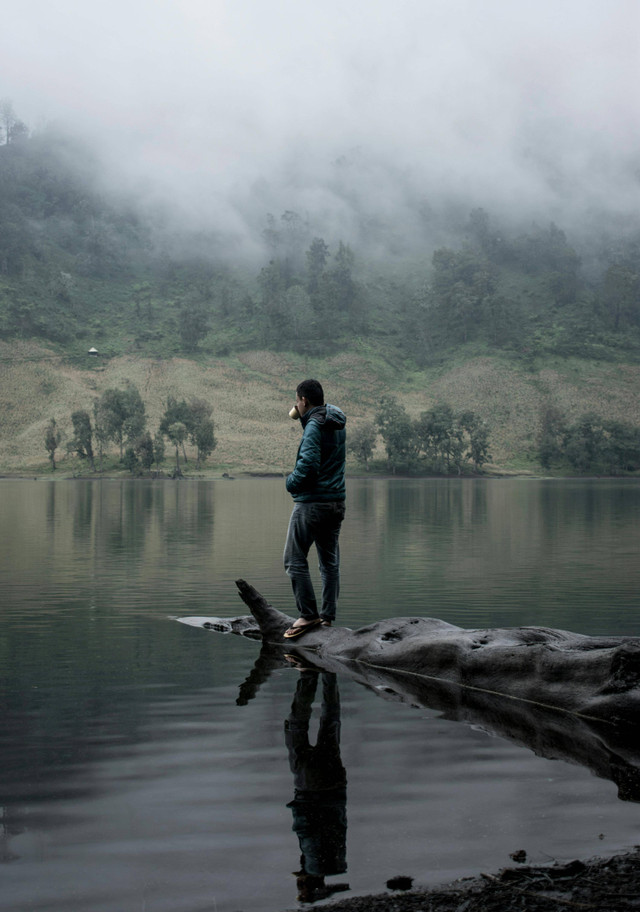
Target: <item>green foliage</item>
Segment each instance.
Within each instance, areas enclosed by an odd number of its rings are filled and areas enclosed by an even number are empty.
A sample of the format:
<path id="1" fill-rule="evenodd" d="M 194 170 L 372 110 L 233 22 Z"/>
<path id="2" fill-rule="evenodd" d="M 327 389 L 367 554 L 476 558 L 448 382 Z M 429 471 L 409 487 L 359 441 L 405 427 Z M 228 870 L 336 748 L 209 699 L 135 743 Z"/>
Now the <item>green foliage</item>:
<path id="1" fill-rule="evenodd" d="M 159 427 L 159 433 L 169 438 L 170 441 L 175 444 L 175 429 L 179 426 L 185 429 L 178 444 L 182 446 L 185 463 L 188 461 L 184 444 L 186 439 L 189 425 L 191 421 L 191 415 L 188 403 L 184 399 L 179 401 L 174 396 L 169 396 L 167 400 L 165 411 L 161 419 Z M 179 472 L 179 460 L 177 458 L 176 467 Z"/>
<path id="2" fill-rule="evenodd" d="M 435 251 L 433 257 L 432 306 L 432 315 L 436 324 L 447 338 L 463 343 L 474 337 L 482 325 L 484 316 L 483 309 L 495 294 L 497 285 L 497 270 L 486 258 L 471 250 L 467 249 L 457 252 L 444 248 Z"/>
<path id="3" fill-rule="evenodd" d="M 608 267 L 603 280 L 601 296 L 605 313 L 616 331 L 623 327 L 636 326 L 640 325 L 640 277 L 637 265 L 627 262 L 617 262 Z"/>
<path id="4" fill-rule="evenodd" d="M 103 407 L 101 400 L 94 400 L 93 407 L 93 414 L 94 418 L 93 425 L 93 433 L 96 444 L 101 469 L 102 471 L 105 451 L 109 440 L 109 435 L 106 410 Z"/>
<path id="5" fill-rule="evenodd" d="M 190 441 L 197 447 L 197 458 L 196 462 L 197 468 L 211 454 L 217 445 L 217 441 L 215 437 L 214 426 L 211 416 L 213 410 L 211 405 L 203 400 L 195 398 L 190 401 L 187 427 Z"/>
<path id="6" fill-rule="evenodd" d="M 57 426 L 55 419 L 52 417 L 45 431 L 44 443 L 53 470 L 55 471 L 56 467 L 55 460 L 55 453 L 59 446 L 61 441 L 61 433 Z"/>
<path id="7" fill-rule="evenodd" d="M 489 458 L 489 430 L 486 424 L 471 410 L 455 413 L 448 404 L 439 404 L 430 410 L 422 413 L 416 424 L 415 432 L 419 441 L 420 452 L 427 462 L 438 470 L 449 473 L 454 470 L 460 475 L 470 460 L 475 471 L 480 471 Z"/>
<path id="8" fill-rule="evenodd" d="M 399 469 L 427 471 L 438 474 L 448 473 L 455 471 L 459 474 L 469 469 L 469 459 L 475 471 L 480 471 L 489 458 L 489 430 L 485 423 L 472 411 L 454 412 L 448 404 L 440 404 L 428 411 L 423 412 L 416 421 L 412 421 L 401 404 L 394 397 L 386 397 L 381 403 L 376 422 L 387 452 L 388 463 L 393 472 Z"/>
<path id="9" fill-rule="evenodd" d="M 93 428 L 91 422 L 91 415 L 85 410 L 78 410 L 73 412 L 71 417 L 74 433 L 71 443 L 73 450 L 77 453 L 80 458 L 89 460 L 92 470 L 95 471 L 94 453 L 93 446 Z"/>
<path id="10" fill-rule="evenodd" d="M 149 473 L 154 463 L 159 471 L 165 457 L 165 436 L 176 448 L 176 474 L 181 475 L 180 460 L 180 448 L 187 460 L 185 444 L 188 439 L 197 449 L 197 467 L 201 466 L 217 445 L 212 417 L 212 406 L 204 400 L 194 397 L 189 402 L 170 397 L 154 438 L 145 428 L 146 410 L 138 389 L 130 383 L 125 389 L 109 388 L 94 402 L 93 416 L 86 410 L 77 410 L 72 413 L 73 436 L 67 446 L 68 452 L 77 454 L 82 459 L 88 459 L 94 472 L 96 449 L 101 471 L 108 444 L 113 441 L 120 449 L 120 464 L 133 474 Z M 45 443 L 52 465 L 55 470 L 55 453 L 62 436 L 53 418 L 45 431 Z"/>
<path id="11" fill-rule="evenodd" d="M 150 433 L 147 431 L 141 435 L 136 444 L 135 449 L 135 453 L 143 470 L 149 472 L 153 463 L 155 458 L 154 443 Z"/>
<path id="12" fill-rule="evenodd" d="M 210 329 L 210 315 L 205 305 L 202 301 L 186 300 L 181 307 L 179 317 L 179 333 L 184 349 L 189 352 L 195 351 Z"/>
<path id="13" fill-rule="evenodd" d="M 605 419 L 593 414 L 582 415 L 575 423 L 569 424 L 559 410 L 548 406 L 543 413 L 541 431 L 538 441 L 538 457 L 542 466 L 548 469 L 553 467 L 560 468 L 567 466 L 578 473 L 607 474 L 617 475 L 640 470 L 640 429 L 628 423 Z"/>
<path id="14" fill-rule="evenodd" d="M 140 461 L 135 449 L 130 446 L 125 451 L 123 459 L 123 466 L 133 475 L 137 474 Z"/>
<path id="15" fill-rule="evenodd" d="M 314 238 L 306 254 L 306 289 L 313 303 L 314 309 L 318 309 L 323 278 L 329 257 L 329 248 L 322 238 Z"/>
<path id="16" fill-rule="evenodd" d="M 156 464 L 156 468 L 159 469 L 165 458 L 165 449 L 164 436 L 159 430 L 153 438 L 153 460 Z"/>
<path id="17" fill-rule="evenodd" d="M 543 468 L 549 469 L 553 463 L 558 462 L 562 457 L 562 441 L 566 428 L 566 423 L 564 417 L 558 408 L 548 405 L 542 411 L 540 432 L 538 436 L 538 458 Z"/>
<path id="18" fill-rule="evenodd" d="M 258 277 L 261 299 L 261 310 L 264 338 L 267 343 L 287 337 L 287 312 L 285 302 L 285 296 L 288 289 L 288 284 L 282 264 L 279 260 L 271 260 L 268 265 L 262 268 Z"/>
<path id="19" fill-rule="evenodd" d="M 196 465 L 199 467 L 202 463 L 213 451 L 217 444 L 214 431 L 214 423 L 209 419 L 205 419 L 195 427 L 193 435 L 193 441 L 197 448 L 197 460 Z"/>
<path id="20" fill-rule="evenodd" d="M 369 467 L 368 464 L 373 455 L 377 436 L 375 427 L 372 423 L 368 422 L 358 426 L 353 430 L 350 431 L 347 437 L 347 450 L 353 454 L 357 460 L 365 465 L 367 471 Z"/>
<path id="21" fill-rule="evenodd" d="M 187 435 L 187 427 L 182 421 L 175 421 L 168 426 L 166 433 L 170 441 L 174 444 L 176 452 L 176 460 L 175 475 L 181 475 L 180 462 L 180 447 L 184 447 L 184 442 Z"/>
<path id="22" fill-rule="evenodd" d="M 137 388 L 134 384 L 130 384 L 123 390 L 112 388 L 106 390 L 95 405 L 95 413 L 96 423 L 100 429 L 99 433 L 102 441 L 112 440 L 119 446 L 121 461 L 123 457 L 123 451 L 125 439 L 132 447 L 143 432 L 146 424 L 146 413 L 144 404 Z"/>
<path id="23" fill-rule="evenodd" d="M 489 451 L 489 426 L 478 416 L 470 410 L 459 414 L 456 418 L 465 443 L 465 450 L 464 457 L 471 460 L 476 471 L 480 471 L 491 458 Z M 462 466 L 457 466 L 460 470 Z"/>
<path id="24" fill-rule="evenodd" d="M 418 454 L 418 447 L 413 422 L 407 414 L 405 408 L 393 397 L 387 396 L 382 399 L 375 419 L 378 430 L 382 437 L 387 454 L 388 464 L 394 473 L 399 469 L 410 469 L 415 467 Z"/>
<path id="25" fill-rule="evenodd" d="M 161 419 L 159 427 L 159 433 L 169 438 L 172 443 L 176 444 L 175 427 L 179 426 L 185 428 L 178 445 L 182 446 L 185 463 L 187 459 L 184 443 L 188 439 L 197 449 L 197 467 L 213 452 L 217 444 L 214 431 L 214 424 L 211 418 L 213 409 L 209 403 L 199 398 L 192 398 L 188 403 L 185 399 L 179 400 L 170 395 L 167 400 L 165 411 Z"/>
<path id="26" fill-rule="evenodd" d="M 167 400 L 165 411 L 161 419 L 159 427 L 160 432 L 168 437 L 168 430 L 171 425 L 177 422 L 182 422 L 187 426 L 190 421 L 190 411 L 189 406 L 185 399 L 178 400 L 173 396 L 169 396 Z"/>
<path id="27" fill-rule="evenodd" d="M 363 327 L 363 310 L 361 290 L 353 275 L 355 255 L 349 246 L 340 240 L 335 255 L 331 260 L 329 247 L 322 238 L 314 238 L 304 257 L 275 258 L 262 268 L 258 277 L 261 307 L 260 313 L 263 343 L 280 347 L 285 344 L 295 350 L 321 353 L 327 343 L 335 347 L 346 332 Z M 267 235 L 271 239 L 274 228 L 267 228 Z"/>

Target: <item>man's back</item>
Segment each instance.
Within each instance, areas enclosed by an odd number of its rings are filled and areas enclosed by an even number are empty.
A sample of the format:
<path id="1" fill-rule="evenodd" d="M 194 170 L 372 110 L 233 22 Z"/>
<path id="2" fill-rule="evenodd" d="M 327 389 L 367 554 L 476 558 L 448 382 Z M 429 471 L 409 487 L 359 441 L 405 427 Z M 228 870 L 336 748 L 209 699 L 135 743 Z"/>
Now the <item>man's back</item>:
<path id="1" fill-rule="evenodd" d="M 346 495 L 345 476 L 346 441 L 346 417 L 338 407 L 331 405 L 322 405 L 310 409 L 302 418 L 304 432 L 298 451 L 295 468 L 287 478 L 286 487 L 296 502 L 330 502 L 343 501 Z"/>

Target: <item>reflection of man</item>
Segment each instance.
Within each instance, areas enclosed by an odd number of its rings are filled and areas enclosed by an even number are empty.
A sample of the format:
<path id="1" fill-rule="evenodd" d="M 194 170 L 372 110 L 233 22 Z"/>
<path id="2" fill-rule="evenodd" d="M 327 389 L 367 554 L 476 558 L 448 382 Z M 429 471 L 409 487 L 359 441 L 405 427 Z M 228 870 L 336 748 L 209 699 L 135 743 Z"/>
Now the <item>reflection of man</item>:
<path id="1" fill-rule="evenodd" d="M 288 748 L 290 767 L 294 777 L 295 797 L 287 806 L 291 808 L 293 816 L 293 829 L 298 837 L 301 853 L 300 871 L 295 871 L 300 901 L 311 902 L 325 898 L 334 892 L 349 889 L 347 884 L 328 886 L 324 883 L 325 876 L 343 873 L 347 870 L 346 859 L 346 773 L 340 757 L 340 705 L 336 674 L 303 670 L 298 681 L 290 715 L 285 722 L 285 741 Z M 308 733 L 313 701 L 320 675 L 322 679 L 322 704 L 316 745 L 312 746 L 309 741 Z"/>
<path id="2" fill-rule="evenodd" d="M 324 392 L 320 382 L 310 379 L 298 384 L 296 395 L 296 405 L 290 414 L 301 419 L 303 434 L 293 472 L 286 478 L 286 487 L 295 502 L 288 529 L 284 553 L 285 570 L 291 579 L 296 605 L 300 616 L 284 634 L 288 638 L 298 637 L 308 630 L 319 625 L 330 626 L 335 618 L 340 583 L 339 532 L 345 513 L 345 415 L 338 407 L 324 403 Z M 309 571 L 308 554 L 313 543 L 316 547 L 322 584 L 322 603 L 319 611 Z"/>

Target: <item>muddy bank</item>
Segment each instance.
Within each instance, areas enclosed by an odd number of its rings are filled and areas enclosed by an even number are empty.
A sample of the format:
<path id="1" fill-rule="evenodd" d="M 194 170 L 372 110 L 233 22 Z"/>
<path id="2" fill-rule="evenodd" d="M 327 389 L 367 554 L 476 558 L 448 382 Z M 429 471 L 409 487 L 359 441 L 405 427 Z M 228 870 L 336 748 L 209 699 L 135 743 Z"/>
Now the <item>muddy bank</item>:
<path id="1" fill-rule="evenodd" d="M 349 898 L 326 904 L 321 908 L 335 912 L 507 912 L 512 909 L 527 912 L 553 912 L 557 910 L 591 910 L 601 912 L 637 912 L 640 908 L 640 848 L 630 852 L 611 857 L 544 866 L 530 866 L 523 864 L 504 869 L 496 874 L 485 874 L 436 888 Z"/>

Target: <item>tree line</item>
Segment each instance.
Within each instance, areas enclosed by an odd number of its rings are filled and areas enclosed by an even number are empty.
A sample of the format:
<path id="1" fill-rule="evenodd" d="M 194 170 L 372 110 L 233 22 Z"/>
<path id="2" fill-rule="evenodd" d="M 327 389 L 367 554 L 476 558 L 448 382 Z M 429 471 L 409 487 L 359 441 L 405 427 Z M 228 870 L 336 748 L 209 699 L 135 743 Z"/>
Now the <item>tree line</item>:
<path id="1" fill-rule="evenodd" d="M 92 471 L 96 472 L 96 461 L 102 471 L 103 463 L 109 444 L 114 444 L 118 450 L 120 463 L 133 474 L 149 473 L 154 465 L 158 472 L 165 458 L 165 440 L 175 447 L 174 477 L 182 474 L 180 456 L 187 462 L 186 442 L 190 442 L 196 449 L 196 468 L 200 467 L 217 445 L 211 405 L 203 399 L 193 398 L 188 401 L 169 396 L 157 430 L 153 436 L 147 428 L 146 408 L 136 385 L 128 384 L 125 389 L 110 388 L 94 401 L 92 412 L 83 408 L 71 413 L 72 435 L 66 446 L 67 453 L 87 461 Z M 53 417 L 45 429 L 44 444 L 53 470 L 56 470 L 56 453 L 62 441 L 62 432 Z"/>
<path id="2" fill-rule="evenodd" d="M 402 404 L 390 396 L 382 399 L 374 422 L 367 422 L 349 433 L 347 440 L 347 448 L 367 469 L 380 435 L 386 452 L 388 468 L 394 473 L 398 471 L 419 472 L 433 474 L 458 474 L 481 471 L 484 464 L 491 458 L 489 452 L 489 428 L 481 418 L 470 410 L 456 412 L 448 404 L 439 404 L 424 412 L 416 419 L 411 418 Z"/>
<path id="3" fill-rule="evenodd" d="M 537 443 L 539 461 L 545 469 L 569 469 L 581 473 L 616 475 L 640 471 L 640 428 L 627 422 L 603 418 L 591 413 L 584 414 L 571 423 L 557 407 L 547 406 L 543 411 L 540 431 Z"/>
<path id="4" fill-rule="evenodd" d="M 116 447 L 120 464 L 134 475 L 159 471 L 165 460 L 167 440 L 175 451 L 174 477 L 182 475 L 181 462 L 188 462 L 186 442 L 196 448 L 196 469 L 202 465 L 217 446 L 211 404 L 197 397 L 187 400 L 169 396 L 155 435 L 148 430 L 145 405 L 136 386 L 129 383 L 124 389 L 109 388 L 94 401 L 92 410 L 80 409 L 71 414 L 72 435 L 66 444 L 66 453 L 86 461 L 93 472 L 101 471 L 110 444 Z M 392 473 L 457 474 L 479 473 L 490 459 L 490 429 L 486 422 L 471 410 L 455 411 L 449 404 L 441 403 L 412 419 L 394 396 L 382 398 L 374 419 L 356 426 L 347 436 L 347 450 L 368 470 L 379 440 L 384 446 L 387 467 Z M 536 455 L 543 469 L 614 475 L 640 471 L 640 428 L 629 423 L 586 414 L 571 423 L 556 406 L 547 406 L 542 413 Z M 64 434 L 53 417 L 45 429 L 44 443 L 53 471 Z"/>
<path id="5" fill-rule="evenodd" d="M 388 468 L 394 473 L 400 471 L 434 474 L 458 474 L 479 472 L 490 459 L 490 428 L 477 414 L 470 410 L 456 411 L 446 404 L 440 404 L 412 419 L 395 397 L 384 397 L 373 421 L 358 425 L 347 437 L 347 448 L 367 470 L 380 437 L 384 446 Z M 591 413 L 584 414 L 571 423 L 556 406 L 547 406 L 543 411 L 536 446 L 536 457 L 544 469 L 561 471 L 569 470 L 582 474 L 621 475 L 640 471 L 640 428 L 627 422 L 603 418 Z"/>

